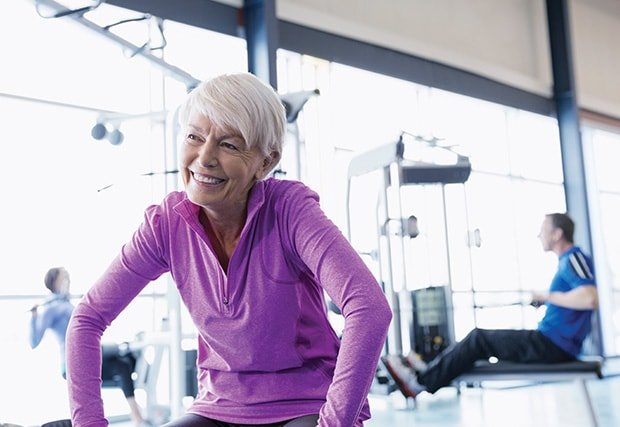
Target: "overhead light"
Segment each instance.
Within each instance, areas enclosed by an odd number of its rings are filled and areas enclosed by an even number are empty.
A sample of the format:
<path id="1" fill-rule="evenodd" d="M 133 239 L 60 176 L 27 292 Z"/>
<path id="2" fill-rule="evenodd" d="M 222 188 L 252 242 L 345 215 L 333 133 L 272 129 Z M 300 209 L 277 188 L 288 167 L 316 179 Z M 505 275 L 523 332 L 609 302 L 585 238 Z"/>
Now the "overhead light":
<path id="1" fill-rule="evenodd" d="M 118 145 L 122 143 L 124 139 L 124 134 L 117 128 L 116 128 L 111 131 L 113 132 L 108 132 L 107 137 L 108 141 L 113 145 Z"/>
<path id="2" fill-rule="evenodd" d="M 96 123 L 91 130 L 91 136 L 96 140 L 101 140 L 106 139 L 113 145 L 119 145 L 123 143 L 124 139 L 124 133 L 119 129 L 122 123 L 129 120 L 142 119 L 149 119 L 155 121 L 163 121 L 166 119 L 167 111 L 155 111 L 136 114 L 114 113 L 110 112 L 101 113 L 97 119 Z"/>
<path id="3" fill-rule="evenodd" d="M 106 139 L 113 145 L 120 145 L 124 139 L 124 135 L 117 125 L 112 125 L 108 124 L 98 121 L 91 130 L 91 136 L 96 140 L 101 140 Z"/>
<path id="4" fill-rule="evenodd" d="M 91 135 L 95 140 L 99 140 L 104 139 L 107 133 L 107 130 L 104 124 L 100 123 L 96 123 L 98 124 L 94 125 L 91 131 Z"/>

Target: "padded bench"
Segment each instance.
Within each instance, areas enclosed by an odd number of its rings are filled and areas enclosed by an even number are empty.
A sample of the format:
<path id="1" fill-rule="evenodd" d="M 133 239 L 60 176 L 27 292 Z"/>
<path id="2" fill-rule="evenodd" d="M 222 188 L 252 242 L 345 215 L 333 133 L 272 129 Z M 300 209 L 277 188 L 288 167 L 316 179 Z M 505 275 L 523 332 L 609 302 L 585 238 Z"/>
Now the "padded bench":
<path id="1" fill-rule="evenodd" d="M 589 379 L 603 379 L 603 358 L 595 358 L 562 363 L 552 364 L 533 364 L 517 363 L 500 361 L 496 363 L 491 363 L 487 361 L 478 361 L 473 369 L 461 375 L 454 380 L 455 384 L 464 383 L 470 385 L 479 384 L 485 381 L 526 381 L 536 383 L 563 381 L 576 381 L 581 389 L 584 395 L 592 425 L 596 427 L 597 422 L 592 403 L 585 381 Z"/>
<path id="2" fill-rule="evenodd" d="M 581 379 L 587 379 L 602 378 L 602 359 L 594 359 L 590 360 L 580 360 L 569 362 L 553 364 L 529 364 L 500 361 L 496 363 L 491 363 L 487 361 L 478 361 L 473 369 L 459 376 L 455 381 L 468 383 L 468 384 L 497 380 L 503 381 L 516 380 L 538 382 L 548 382 Z"/>

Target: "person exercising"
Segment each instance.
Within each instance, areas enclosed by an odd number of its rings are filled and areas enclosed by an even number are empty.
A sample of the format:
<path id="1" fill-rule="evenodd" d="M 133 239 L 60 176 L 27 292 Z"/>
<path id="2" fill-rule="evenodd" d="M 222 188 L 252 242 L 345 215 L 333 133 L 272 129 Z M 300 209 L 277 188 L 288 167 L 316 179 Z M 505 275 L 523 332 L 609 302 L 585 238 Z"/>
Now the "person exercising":
<path id="1" fill-rule="evenodd" d="M 558 267 L 547 292 L 532 293 L 532 305 L 546 304 L 546 312 L 536 330 L 493 330 L 474 328 L 464 339 L 443 351 L 427 365 L 413 351 L 405 357 L 397 355 L 387 355 L 381 359 L 404 395 L 413 398 L 422 391 L 433 393 L 450 383 L 461 374 L 471 369 L 476 361 L 495 357 L 501 360 L 523 363 L 558 363 L 576 360 L 584 340 L 591 329 L 591 313 L 599 306 L 592 260 L 578 247 L 573 244 L 574 221 L 565 213 L 553 213 L 545 216 L 539 235 L 544 250 L 554 252 L 558 257 Z"/>
<path id="2" fill-rule="evenodd" d="M 30 345 L 32 349 L 36 348 L 42 340 L 47 330 L 52 331 L 59 344 L 60 352 L 61 374 L 66 380 L 65 335 L 74 307 L 70 300 L 69 290 L 70 284 L 70 277 L 68 271 L 62 267 L 49 268 L 44 278 L 44 284 L 51 294 L 44 302 L 33 306 L 30 310 L 31 314 L 30 329 Z M 105 345 L 102 360 L 102 379 L 119 379 L 121 388 L 129 405 L 131 418 L 136 426 L 151 426 L 142 416 L 141 410 L 135 399 L 132 375 L 135 365 L 135 358 L 130 354 L 123 354 L 118 351 L 118 346 Z"/>

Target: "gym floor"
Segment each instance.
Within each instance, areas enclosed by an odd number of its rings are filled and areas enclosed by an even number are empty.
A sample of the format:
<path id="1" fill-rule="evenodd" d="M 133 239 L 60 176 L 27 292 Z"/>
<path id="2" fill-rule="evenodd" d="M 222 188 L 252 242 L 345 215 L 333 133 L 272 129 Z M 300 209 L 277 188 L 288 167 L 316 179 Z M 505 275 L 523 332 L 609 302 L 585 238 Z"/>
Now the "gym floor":
<path id="1" fill-rule="evenodd" d="M 365 423 L 365 427 L 531 427 L 605 427 L 620 426 L 620 359 L 612 358 L 605 361 L 605 379 L 593 379 L 586 382 L 596 418 L 596 423 L 592 422 L 583 390 L 578 382 L 560 382 L 537 385 L 513 382 L 491 382 L 484 384 L 482 388 L 461 388 L 459 395 L 455 387 L 447 387 L 432 395 L 425 393 L 419 395 L 414 405 L 406 400 L 398 390 L 389 395 L 373 394 L 369 396 L 372 418 Z M 53 376 L 55 382 L 46 384 L 42 391 L 33 385 L 35 374 L 42 378 L 44 373 L 55 367 L 54 361 L 49 361 L 49 367 L 33 363 L 25 364 L 30 367 L 29 379 L 21 381 L 10 381 L 11 387 L 0 387 L 0 423 L 7 422 L 30 426 L 42 421 L 64 418 L 68 410 L 66 395 L 66 382 Z M 115 415 L 110 427 L 134 427 L 128 420 L 126 403 L 119 389 L 104 389 L 104 399 L 110 415 Z M 8 367 L 16 364 L 0 364 L 0 378 L 10 377 Z M 30 399 L 13 398 L 25 395 L 29 393 Z M 32 356 L 33 352 L 29 352 L 23 357 Z"/>
<path id="2" fill-rule="evenodd" d="M 415 406 L 407 402 L 399 392 L 395 392 L 388 396 L 373 395 L 369 396 L 373 417 L 364 426 L 369 427 L 406 426 L 427 427 L 539 427 L 568 427 L 605 427 L 620 426 L 620 377 L 613 377 L 600 380 L 588 380 L 586 384 L 590 395 L 596 420 L 592 420 L 582 388 L 578 382 L 568 382 L 534 385 L 511 382 L 500 383 L 494 382 L 482 388 L 461 388 L 459 395 L 456 388 L 444 388 L 434 395 L 423 393 L 416 398 Z"/>
<path id="3" fill-rule="evenodd" d="M 403 396 L 397 390 L 388 396 L 373 394 L 369 395 L 372 417 L 364 427 L 384 427 L 397 426 L 410 427 L 590 427 L 607 427 L 620 426 L 620 376 L 598 380 L 587 380 L 587 387 L 593 403 L 596 421 L 592 421 L 582 389 L 577 382 L 567 382 L 537 385 L 527 385 L 523 383 L 504 383 L 494 382 L 482 388 L 461 388 L 461 393 L 457 394 L 456 388 L 444 388 L 434 395 L 424 393 L 418 396 L 415 405 L 408 404 Z M 131 422 L 112 423 L 110 427 L 132 427 Z"/>

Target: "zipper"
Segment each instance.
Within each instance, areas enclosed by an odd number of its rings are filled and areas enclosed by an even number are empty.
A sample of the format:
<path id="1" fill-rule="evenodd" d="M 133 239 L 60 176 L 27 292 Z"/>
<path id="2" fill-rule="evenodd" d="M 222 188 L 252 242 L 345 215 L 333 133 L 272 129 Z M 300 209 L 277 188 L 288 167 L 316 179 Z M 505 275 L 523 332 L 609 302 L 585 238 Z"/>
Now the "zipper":
<path id="1" fill-rule="evenodd" d="M 190 227 L 199 237 L 205 244 L 219 269 L 221 283 L 218 279 L 218 282 L 220 306 L 221 308 L 220 312 L 225 315 L 231 315 L 232 310 L 228 293 L 228 284 L 229 278 L 227 273 L 223 268 L 211 243 L 204 229 L 197 216 L 193 215 L 188 209 L 188 214 L 185 218 Z M 229 259 L 229 268 L 231 263 Z"/>

